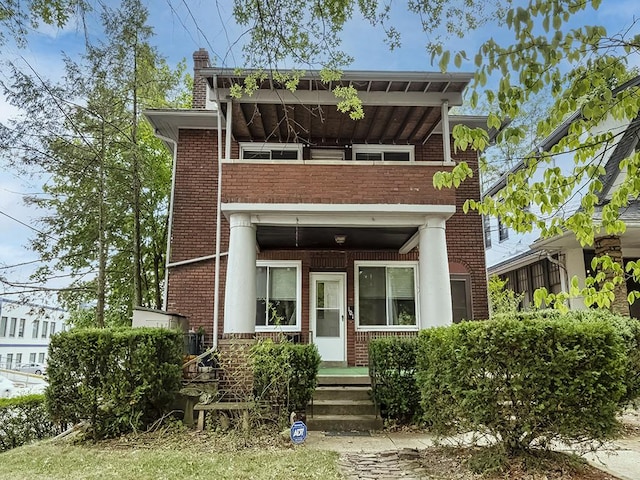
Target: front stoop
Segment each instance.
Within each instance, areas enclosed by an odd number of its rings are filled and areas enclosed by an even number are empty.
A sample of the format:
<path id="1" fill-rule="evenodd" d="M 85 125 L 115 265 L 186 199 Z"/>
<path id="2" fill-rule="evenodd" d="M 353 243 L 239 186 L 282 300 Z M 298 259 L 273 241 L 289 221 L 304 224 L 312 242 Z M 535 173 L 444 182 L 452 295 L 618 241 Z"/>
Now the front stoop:
<path id="1" fill-rule="evenodd" d="M 376 408 L 370 397 L 370 380 L 368 376 L 358 376 L 320 375 L 318 379 L 318 386 L 315 390 L 312 403 L 307 407 L 307 426 L 310 431 L 337 431 L 341 432 L 378 430 L 382 428 L 383 424 L 381 417 L 377 414 Z"/>

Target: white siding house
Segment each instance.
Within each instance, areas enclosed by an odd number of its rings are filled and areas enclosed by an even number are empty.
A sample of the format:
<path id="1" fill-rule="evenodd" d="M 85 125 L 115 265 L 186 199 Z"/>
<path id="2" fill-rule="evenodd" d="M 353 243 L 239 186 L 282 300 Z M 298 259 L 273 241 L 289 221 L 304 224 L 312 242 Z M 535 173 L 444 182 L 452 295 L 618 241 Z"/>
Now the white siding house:
<path id="1" fill-rule="evenodd" d="M 596 237 L 596 246 L 582 248 L 572 232 L 544 239 L 540 238 L 540 230 L 534 227 L 531 232 L 519 233 L 505 227 L 499 219 L 492 217 L 484 217 L 486 260 L 489 276 L 498 275 L 508 280 L 507 288 L 524 294 L 523 304 L 525 308 L 533 302 L 533 292 L 540 287 L 545 287 L 551 292 L 567 291 L 570 279 L 577 275 L 581 286 L 584 286 L 584 278 L 589 272 L 591 261 L 603 240 L 611 238 L 604 235 Z M 589 133 L 595 134 L 611 132 L 614 138 L 598 156 L 606 171 L 598 180 L 604 185 L 598 196 L 595 218 L 596 223 L 600 210 L 611 198 L 611 193 L 626 174 L 624 170 L 620 171 L 620 162 L 640 148 L 640 119 L 618 121 L 607 117 Z M 612 241 L 619 242 L 623 262 L 640 258 L 640 201 L 633 199 L 625 210 L 620 212 L 620 218 L 626 222 L 627 231 Z M 567 217 L 580 209 L 581 200 L 588 190 L 587 181 L 575 185 L 571 199 L 560 207 L 549 217 L 558 216 Z M 538 146 L 538 151 L 549 151 L 566 135 L 572 123 L 580 118 L 580 112 L 576 112 L 564 122 Z M 566 175 L 573 171 L 575 164 L 572 152 L 556 154 L 550 167 L 557 167 Z M 483 197 L 497 195 L 506 184 L 510 175 L 525 167 L 522 162 L 503 176 L 484 193 Z M 576 309 L 585 309 L 582 298 L 572 298 L 569 307 Z M 630 307 L 631 316 L 640 316 L 640 301 Z M 639 76 L 618 89 L 637 87 L 640 83 Z M 530 181 L 541 181 L 546 169 L 539 169 Z M 628 289 L 639 290 L 640 286 L 629 278 L 626 285 Z M 541 214 L 535 205 L 531 205 L 532 213 Z"/>
<path id="2" fill-rule="evenodd" d="M 11 369 L 26 363 L 46 363 L 49 342 L 51 335 L 68 328 L 66 323 L 68 316 L 67 312 L 59 308 L 31 304 L 0 298 L 0 369 Z"/>

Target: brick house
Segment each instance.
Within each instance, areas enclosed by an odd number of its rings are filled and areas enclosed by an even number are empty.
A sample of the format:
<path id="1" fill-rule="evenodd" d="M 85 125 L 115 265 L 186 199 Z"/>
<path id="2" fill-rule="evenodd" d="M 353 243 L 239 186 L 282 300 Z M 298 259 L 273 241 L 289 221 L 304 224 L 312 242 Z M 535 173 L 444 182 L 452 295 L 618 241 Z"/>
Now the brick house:
<path id="1" fill-rule="evenodd" d="M 188 317 L 191 328 L 204 327 L 209 343 L 222 349 L 229 339 L 247 339 L 283 332 L 295 341 L 316 343 L 324 361 L 344 365 L 367 365 L 367 341 L 378 336 L 413 335 L 420 329 L 466 319 L 488 318 L 482 221 L 479 216 L 460 212 L 464 199 L 481 197 L 477 174 L 458 189 L 435 190 L 432 181 L 434 173 L 448 169 L 463 159 L 477 172 L 476 152 L 452 152 L 450 129 L 454 123 L 482 124 L 484 117 L 449 117 L 449 107 L 462 104 L 462 94 L 472 75 L 385 71 L 345 72 L 340 84 L 355 86 L 363 103 L 365 118 L 357 121 L 337 111 L 333 85 L 323 84 L 313 72 L 302 78 L 294 94 L 272 80 L 265 80 L 254 95 L 232 100 L 229 87 L 244 80 L 234 70 L 209 67 L 207 51 L 194 52 L 195 76 L 192 110 L 156 110 L 145 112 L 158 134 L 175 151 L 165 309 Z"/>

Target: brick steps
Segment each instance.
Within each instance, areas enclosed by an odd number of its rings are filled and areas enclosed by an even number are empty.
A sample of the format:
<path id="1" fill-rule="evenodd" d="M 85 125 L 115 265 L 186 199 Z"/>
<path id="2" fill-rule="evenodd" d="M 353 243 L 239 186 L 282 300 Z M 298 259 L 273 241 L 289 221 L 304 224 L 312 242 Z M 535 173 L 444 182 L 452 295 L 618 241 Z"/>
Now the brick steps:
<path id="1" fill-rule="evenodd" d="M 377 430 L 382 428 L 382 419 L 377 414 L 375 406 L 370 397 L 370 380 L 368 376 L 358 376 L 322 375 L 318 378 L 319 385 L 315 390 L 312 403 L 307 408 L 307 426 L 309 430 L 322 431 L 358 431 Z"/>

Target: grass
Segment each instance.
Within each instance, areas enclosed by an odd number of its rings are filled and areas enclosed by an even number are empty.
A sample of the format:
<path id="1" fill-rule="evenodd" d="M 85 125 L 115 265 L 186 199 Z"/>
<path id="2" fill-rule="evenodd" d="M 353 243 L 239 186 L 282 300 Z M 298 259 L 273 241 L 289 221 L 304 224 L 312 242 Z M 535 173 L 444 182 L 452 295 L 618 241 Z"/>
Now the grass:
<path id="1" fill-rule="evenodd" d="M 125 439 L 91 445 L 56 444 L 43 442 L 19 448 L 0 454 L 0 478 L 10 478 L 14 480 L 66 479 L 107 479 L 147 480 L 213 479 L 338 479 L 342 477 L 338 470 L 336 453 L 311 450 L 304 447 L 291 448 L 268 446 L 239 449 L 216 450 L 219 446 L 212 435 L 207 443 L 207 435 L 203 434 L 184 441 L 166 440 L 148 440 L 129 442 Z"/>

